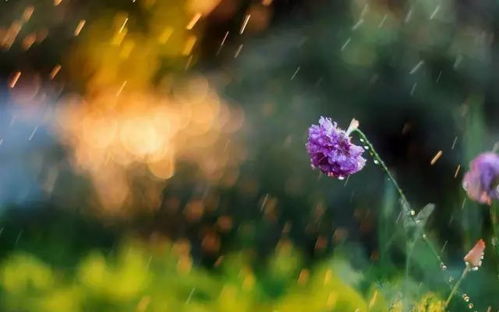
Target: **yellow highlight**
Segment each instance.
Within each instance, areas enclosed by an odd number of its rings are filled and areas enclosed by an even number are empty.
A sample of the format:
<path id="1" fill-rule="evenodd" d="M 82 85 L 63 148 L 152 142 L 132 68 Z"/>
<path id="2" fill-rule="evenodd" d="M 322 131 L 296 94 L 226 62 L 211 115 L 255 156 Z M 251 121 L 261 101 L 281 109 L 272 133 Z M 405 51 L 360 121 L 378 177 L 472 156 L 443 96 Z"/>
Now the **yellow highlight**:
<path id="1" fill-rule="evenodd" d="M 197 40 L 196 36 L 189 36 L 187 40 L 184 47 L 182 54 L 185 55 L 190 55 L 192 52 L 192 50 Z"/>
<path id="2" fill-rule="evenodd" d="M 158 38 L 158 42 L 161 44 L 165 44 L 171 36 L 173 33 L 173 28 L 169 27 L 165 28 Z"/>
<path id="3" fill-rule="evenodd" d="M 86 23 L 86 21 L 84 20 L 80 20 L 76 28 L 75 27 L 74 36 L 78 36 L 82 30 Z"/>
<path id="4" fill-rule="evenodd" d="M 187 25 L 186 28 L 188 30 L 194 29 L 193 28 L 200 19 L 202 16 L 202 14 L 200 13 L 196 13 Z"/>
<path id="5" fill-rule="evenodd" d="M 117 46 L 121 45 L 121 44 L 125 38 L 127 34 L 127 30 L 126 29 L 116 32 L 111 41 L 112 44 Z"/>
<path id="6" fill-rule="evenodd" d="M 228 107 L 203 76 L 187 77 L 182 81 L 172 84 L 168 73 L 158 78 L 158 71 L 164 61 L 183 69 L 187 55 L 191 56 L 190 61 L 196 61 L 192 56 L 199 36 L 185 28 L 190 19 L 193 23 L 206 9 L 200 8 L 194 13 L 172 1 L 140 2 L 150 16 L 147 27 L 136 27 L 133 18 L 124 13 L 86 23 L 68 64 L 65 68 L 65 74 L 75 81 L 85 79 L 80 83 L 86 86 L 86 93 L 83 97 L 68 96 L 60 107 L 59 133 L 64 143 L 72 150 L 72 165 L 90 177 L 103 215 L 127 217 L 138 206 L 145 209 L 153 209 L 159 205 L 161 191 L 165 186 L 164 181 L 174 177 L 177 161 L 193 164 L 197 168 L 198 178 L 223 183 L 235 183 L 238 176 L 238 167 L 245 155 L 238 142 L 230 137 L 244 124 L 244 112 L 239 107 Z M 133 184 L 147 185 L 147 194 L 134 192 Z M 147 205 L 134 205 L 134 200 L 147 196 Z M 50 75 L 55 77 L 60 68 Z"/>

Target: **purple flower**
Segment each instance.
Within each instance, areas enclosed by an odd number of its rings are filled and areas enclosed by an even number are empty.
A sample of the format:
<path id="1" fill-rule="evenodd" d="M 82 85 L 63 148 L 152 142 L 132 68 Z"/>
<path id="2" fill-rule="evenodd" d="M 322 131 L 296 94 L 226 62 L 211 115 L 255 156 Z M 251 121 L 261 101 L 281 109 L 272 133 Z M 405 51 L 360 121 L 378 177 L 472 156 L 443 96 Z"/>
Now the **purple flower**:
<path id="1" fill-rule="evenodd" d="M 326 175 L 342 179 L 361 170 L 364 166 L 366 161 L 362 156 L 364 150 L 362 147 L 352 144 L 348 133 L 337 127 L 336 123 L 332 122 L 330 118 L 321 117 L 319 121 L 319 125 L 312 125 L 309 129 L 309 135 L 306 147 L 311 160 L 311 164 L 313 168 L 317 168 Z"/>
<path id="2" fill-rule="evenodd" d="M 463 181 L 463 187 L 470 198 L 480 203 L 491 204 L 493 199 L 499 199 L 499 155 L 491 152 L 487 152 L 480 155 L 471 161 L 470 165 L 470 169 L 465 175 Z"/>

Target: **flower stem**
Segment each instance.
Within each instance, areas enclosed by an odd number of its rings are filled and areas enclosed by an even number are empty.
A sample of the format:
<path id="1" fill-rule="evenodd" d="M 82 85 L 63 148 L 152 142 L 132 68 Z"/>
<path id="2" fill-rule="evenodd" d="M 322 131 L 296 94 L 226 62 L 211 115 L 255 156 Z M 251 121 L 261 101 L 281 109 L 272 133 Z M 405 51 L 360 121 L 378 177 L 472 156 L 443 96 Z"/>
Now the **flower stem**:
<path id="1" fill-rule="evenodd" d="M 365 134 L 359 129 L 358 128 L 354 130 L 353 131 L 353 132 L 357 132 L 361 139 L 366 145 L 369 149 L 370 150 L 373 157 L 381 166 L 396 189 L 403 203 L 404 208 L 409 209 L 409 203 L 404 193 L 386 165 L 377 152 L 374 148 L 372 144 L 367 138 Z M 410 213 L 410 211 L 406 212 Z"/>
<path id="2" fill-rule="evenodd" d="M 493 235 L 491 239 L 491 244 L 495 252 L 496 260 L 497 261 L 499 261 L 498 257 L 499 255 L 499 249 L 498 245 L 499 235 L 497 228 L 497 210 L 499 210 L 499 204 L 498 202 L 494 202 L 489 208 L 491 223 L 492 229 L 492 233 Z M 499 280 L 499 263 L 497 263 L 497 277 Z"/>
<path id="3" fill-rule="evenodd" d="M 359 136 L 361 140 L 368 148 L 372 156 L 379 164 L 385 172 L 397 191 L 401 199 L 403 208 L 411 220 L 412 222 L 416 223 L 415 212 L 411 209 L 407 198 L 399 185 L 380 156 L 377 152 L 372 144 L 364 133 L 360 129 L 356 128 L 352 132 L 356 132 Z M 438 253 L 430 242 L 423 230 L 422 237 L 423 239 L 433 254 L 436 259 L 438 260 L 440 265 L 444 265 L 442 259 Z"/>
<path id="4" fill-rule="evenodd" d="M 450 293 L 445 303 L 445 307 L 447 307 L 450 302 L 458 289 L 461 283 L 462 282 L 469 271 L 469 267 L 467 264 L 466 266 L 462 273 L 460 277 L 455 284 Z"/>
<path id="5" fill-rule="evenodd" d="M 367 146 L 367 148 L 377 164 L 379 164 L 384 171 L 387 175 L 390 181 L 394 186 L 398 193 L 401 199 L 403 209 L 406 214 L 415 222 L 414 215 L 415 214 L 410 208 L 407 198 L 398 183 L 395 179 L 382 159 L 377 152 L 372 144 L 368 139 L 366 135 L 359 129 L 355 128 L 352 132 L 357 132 L 360 138 L 361 142 Z M 414 245 L 409 243 L 409 238 L 406 232 L 406 251 L 405 276 L 404 291 L 407 295 L 409 291 L 409 281 L 410 261 Z M 404 300 L 404 311 L 408 311 L 409 309 L 407 304 Z M 427 237 L 424 234 L 423 237 Z M 405 297 L 408 299 L 408 296 Z"/>
<path id="6" fill-rule="evenodd" d="M 356 132 L 359 136 L 361 141 L 366 145 L 375 161 L 379 164 L 388 177 L 391 183 L 393 184 L 399 195 L 401 200 L 403 210 L 414 224 L 418 223 L 415 216 L 415 212 L 411 209 L 407 198 L 401 188 L 376 150 L 365 134 L 360 129 L 356 128 L 352 132 Z M 440 255 L 428 238 L 423 228 L 422 227 L 420 233 L 423 240 L 439 263 L 443 271 L 446 267 Z M 457 283 L 455 283 L 445 304 L 446 308 L 454 295 L 458 290 L 461 283 L 470 269 L 467 265 Z M 406 266 L 405 270 L 406 278 L 406 290 L 407 292 L 409 270 L 410 266 L 410 259 L 414 248 L 415 240 L 412 245 L 406 244 L 407 252 Z M 496 229 L 495 215 L 494 214 L 493 222 L 494 232 L 497 240 L 498 239 Z"/>

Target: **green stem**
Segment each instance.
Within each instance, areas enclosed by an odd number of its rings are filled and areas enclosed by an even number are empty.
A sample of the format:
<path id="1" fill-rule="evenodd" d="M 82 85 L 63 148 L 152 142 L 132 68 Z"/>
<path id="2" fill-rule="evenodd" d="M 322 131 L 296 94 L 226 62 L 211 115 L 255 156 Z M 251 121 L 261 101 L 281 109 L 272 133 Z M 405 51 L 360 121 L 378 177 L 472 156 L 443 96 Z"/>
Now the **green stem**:
<path id="1" fill-rule="evenodd" d="M 386 165 L 377 152 L 374 148 L 372 144 L 367 138 L 365 134 L 359 129 L 358 128 L 352 131 L 355 132 L 360 136 L 362 142 L 363 140 L 366 145 L 370 150 L 375 160 L 380 164 L 382 168 L 385 172 L 392 183 L 395 187 L 399 195 L 402 200 L 404 208 L 408 209 L 409 210 L 409 203 L 404 193 L 399 185 L 391 173 Z M 410 215 L 410 211 L 407 211 L 409 213 Z"/>
<path id="2" fill-rule="evenodd" d="M 458 289 L 461 283 L 464 279 L 466 275 L 469 271 L 469 267 L 467 264 L 466 266 L 457 282 L 456 282 L 449 295 L 445 303 L 445 307 L 447 307 L 450 302 Z"/>
<path id="3" fill-rule="evenodd" d="M 351 132 L 356 132 L 359 136 L 361 141 L 366 145 L 375 161 L 378 163 L 387 175 L 391 183 L 393 184 L 399 195 L 402 203 L 402 207 L 405 213 L 410 217 L 412 221 L 416 224 L 415 213 L 410 207 L 408 200 L 398 183 L 372 144 L 364 133 L 360 129 L 356 128 Z M 407 294 L 409 291 L 409 279 L 410 261 L 414 245 L 412 245 L 408 242 L 409 238 L 406 232 L 406 252 L 407 254 L 405 266 L 405 275 L 404 292 Z M 408 311 L 408 306 L 404 299 L 404 311 Z M 431 246 L 426 239 L 426 235 L 423 234 L 422 236 L 428 244 L 430 246 Z M 437 254 L 437 258 L 441 264 L 440 258 Z M 435 250 L 431 247 L 432 251 Z M 408 297 L 406 295 L 406 300 Z"/>
<path id="4" fill-rule="evenodd" d="M 406 250 L 407 256 L 405 266 L 405 281 L 404 285 L 406 296 L 405 295 L 404 306 L 404 311 L 408 311 L 410 310 L 409 303 L 409 280 L 410 262 L 414 248 L 414 244 L 409 243 L 409 238 L 406 238 Z"/>
<path id="5" fill-rule="evenodd" d="M 401 199 L 403 208 L 413 223 L 414 222 L 416 225 L 415 213 L 411 208 L 410 210 L 410 205 L 404 193 L 384 162 L 377 152 L 372 144 L 364 133 L 360 129 L 356 128 L 351 132 L 356 132 L 359 136 L 361 140 L 369 149 L 373 157 L 379 164 L 387 175 L 389 179 L 392 183 L 397 191 Z M 440 265 L 443 265 L 443 261 L 438 253 L 430 242 L 423 230 L 422 237 L 423 239 L 433 254 L 436 259 L 438 260 Z"/>
<path id="6" fill-rule="evenodd" d="M 497 227 L 497 212 L 499 209 L 499 203 L 498 201 L 494 201 L 491 205 L 489 210 L 492 228 L 493 237 L 491 239 L 491 244 L 495 252 L 495 257 L 497 268 L 497 276 L 496 276 L 499 280 L 499 235 Z M 499 150 L 499 141 L 494 144 L 492 151 L 493 153 L 497 153 Z M 498 184 L 494 186 L 499 188 L 499 184 Z"/>
<path id="7" fill-rule="evenodd" d="M 498 243 L 499 237 L 497 227 L 497 210 L 499 210 L 499 203 L 496 202 L 491 205 L 489 210 L 493 234 L 493 236 L 491 239 L 491 244 L 495 252 L 496 257 L 496 261 L 499 261 L 498 256 L 499 258 L 499 252 Z M 497 263 L 498 268 L 497 269 L 497 277 L 499 280 L 499 263 Z"/>

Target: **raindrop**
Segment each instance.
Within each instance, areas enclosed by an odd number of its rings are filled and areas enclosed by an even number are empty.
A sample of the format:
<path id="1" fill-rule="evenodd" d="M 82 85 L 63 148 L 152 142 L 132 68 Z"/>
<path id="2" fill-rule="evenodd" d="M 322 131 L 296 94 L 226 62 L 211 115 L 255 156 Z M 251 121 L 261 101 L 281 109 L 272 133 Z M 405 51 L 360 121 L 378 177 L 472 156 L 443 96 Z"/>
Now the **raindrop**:
<path id="1" fill-rule="evenodd" d="M 361 18 L 352 28 L 352 30 L 355 30 L 359 27 L 364 23 L 364 20 Z"/>
<path id="2" fill-rule="evenodd" d="M 468 295 L 467 294 L 463 294 L 463 296 L 462 296 L 464 301 L 469 302 L 470 299 Z"/>
<path id="3" fill-rule="evenodd" d="M 365 145 L 366 146 L 363 146 L 365 150 L 369 150 L 369 146 Z"/>
<path id="4" fill-rule="evenodd" d="M 409 10 L 405 18 L 404 22 L 407 23 L 408 23 L 411 18 L 412 14 L 412 9 L 409 9 Z"/>
<path id="5" fill-rule="evenodd" d="M 384 24 L 387 18 L 387 17 L 386 13 L 383 18 L 379 24 L 378 23 L 378 28 L 381 28 Z"/>
<path id="6" fill-rule="evenodd" d="M 469 309 L 471 309 L 475 306 L 471 303 L 469 303 L 468 306 Z"/>
<path id="7" fill-rule="evenodd" d="M 463 182 L 462 187 L 463 185 L 464 190 L 467 190 L 468 188 L 468 183 L 467 182 Z"/>
<path id="8" fill-rule="evenodd" d="M 373 164 L 379 165 L 379 161 L 376 159 L 375 158 L 373 162 L 375 163 Z"/>
<path id="9" fill-rule="evenodd" d="M 451 148 L 452 149 L 454 149 L 457 142 L 458 137 L 456 136 L 453 141 Z"/>
<path id="10" fill-rule="evenodd" d="M 348 38 L 343 45 L 342 44 L 341 51 L 342 51 L 347 47 L 351 40 L 351 38 Z"/>
<path id="11" fill-rule="evenodd" d="M 440 9 L 440 5 L 437 5 L 435 9 L 431 15 L 430 18 L 430 20 L 434 18 L 437 14 Z"/>
<path id="12" fill-rule="evenodd" d="M 300 66 L 299 65 L 291 77 L 290 80 L 293 80 L 296 76 L 300 70 Z"/>
<path id="13" fill-rule="evenodd" d="M 440 80 L 442 73 L 442 71 L 440 71 L 436 79 L 437 84 Z"/>
<path id="14" fill-rule="evenodd" d="M 343 176 L 338 176 L 337 178 L 340 180 L 344 180 L 346 178 Z"/>
<path id="15" fill-rule="evenodd" d="M 410 70 L 409 74 L 411 75 L 417 72 L 420 67 L 424 64 L 424 61 L 420 61 Z"/>
<path id="16" fill-rule="evenodd" d="M 362 138 L 360 138 L 360 142 L 363 142 L 366 141 Z"/>
<path id="17" fill-rule="evenodd" d="M 410 213 L 411 216 L 414 216 L 415 215 L 415 211 L 413 210 L 411 210 Z"/>
<path id="18" fill-rule="evenodd" d="M 410 93 L 411 97 L 413 95 L 415 91 L 417 86 L 417 82 L 415 82 L 412 87 Z"/>
<path id="19" fill-rule="evenodd" d="M 447 270 L 447 266 L 442 262 L 440 263 L 440 267 L 442 271 L 446 271 Z"/>

